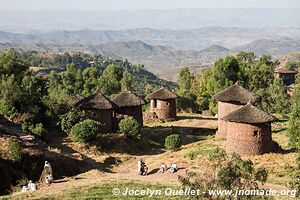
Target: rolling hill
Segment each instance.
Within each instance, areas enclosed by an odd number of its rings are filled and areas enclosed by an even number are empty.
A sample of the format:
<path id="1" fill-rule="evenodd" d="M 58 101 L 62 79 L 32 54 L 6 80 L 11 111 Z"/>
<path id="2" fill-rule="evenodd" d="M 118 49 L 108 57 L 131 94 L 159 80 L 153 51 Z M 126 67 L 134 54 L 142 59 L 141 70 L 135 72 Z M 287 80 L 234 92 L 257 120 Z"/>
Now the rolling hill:
<path id="1" fill-rule="evenodd" d="M 253 51 L 258 56 L 265 54 L 271 55 L 274 57 L 279 57 L 290 52 L 293 52 L 300 51 L 300 40 L 298 39 L 285 38 L 287 37 L 283 38 L 277 39 L 276 40 L 268 39 L 263 39 L 254 41 L 248 44 L 236 47 L 231 50 L 231 51 L 235 52 L 243 50 L 244 51 Z"/>
<path id="2" fill-rule="evenodd" d="M 206 66 L 212 65 L 213 62 L 220 58 L 230 54 L 234 54 L 239 51 L 253 51 L 258 56 L 264 54 L 268 54 L 274 57 L 279 57 L 285 55 L 290 52 L 300 52 L 300 39 L 292 39 L 287 37 L 275 39 L 266 39 L 256 40 L 244 45 L 238 46 L 230 49 L 217 44 L 210 45 L 200 50 L 180 50 L 168 45 L 153 45 L 139 40 L 137 41 L 125 41 L 120 42 L 116 41 L 97 44 L 98 43 L 92 44 L 70 43 L 59 43 L 62 39 L 52 41 L 51 39 L 47 40 L 43 38 L 43 42 L 50 41 L 54 43 L 34 43 L 34 41 L 40 41 L 33 36 L 32 41 L 17 43 L 0 43 L 0 51 L 9 48 L 14 48 L 20 51 L 42 51 L 60 53 L 74 51 L 80 51 L 91 54 L 101 54 L 116 59 L 127 59 L 131 62 L 137 64 L 144 64 L 146 69 L 162 78 L 176 82 L 178 73 L 180 67 L 185 66 L 191 67 L 194 72 L 199 72 Z M 18 35 L 13 34 L 9 36 L 11 41 L 28 41 L 21 37 L 19 39 Z M 68 41 L 72 41 L 76 42 L 78 40 L 70 38 Z"/>
<path id="3" fill-rule="evenodd" d="M 33 31 L 29 33 L 20 33 L 0 31 L 0 43 L 23 43 L 27 44 L 38 43 L 46 44 L 50 43 L 68 45 L 76 43 L 84 45 L 97 45 L 105 43 L 114 42 L 142 41 L 148 44 L 158 46 L 156 45 L 169 46 L 177 49 L 188 50 L 201 50 L 212 45 L 218 45 L 230 48 L 237 46 L 245 45 L 251 42 L 265 38 L 268 39 L 277 39 L 281 37 L 299 38 L 300 32 L 300 28 L 286 28 L 282 29 L 276 28 L 247 28 L 227 27 L 213 26 L 211 27 L 204 27 L 196 29 L 176 30 L 171 30 L 165 29 L 161 30 L 148 28 L 143 28 L 120 30 L 89 30 L 87 29 L 75 31 L 67 31 L 65 30 L 41 32 L 37 31 Z"/>

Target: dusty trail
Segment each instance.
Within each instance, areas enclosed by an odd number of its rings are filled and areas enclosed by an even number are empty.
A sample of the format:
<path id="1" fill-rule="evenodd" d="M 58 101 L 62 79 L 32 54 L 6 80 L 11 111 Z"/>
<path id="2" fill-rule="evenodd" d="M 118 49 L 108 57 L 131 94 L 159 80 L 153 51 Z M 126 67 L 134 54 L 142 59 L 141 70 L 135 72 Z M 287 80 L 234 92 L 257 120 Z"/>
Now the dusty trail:
<path id="1" fill-rule="evenodd" d="M 38 199 L 46 196 L 56 197 L 69 192 L 77 188 L 84 186 L 91 186 L 96 184 L 111 183 L 115 182 L 117 187 L 118 182 L 127 181 L 131 182 L 132 181 L 148 183 L 156 184 L 169 185 L 181 185 L 178 181 L 178 175 L 185 175 L 186 171 L 183 166 L 181 169 L 179 165 L 179 172 L 172 174 L 168 172 L 163 174 L 158 172 L 158 167 L 155 162 L 156 158 L 160 155 L 152 155 L 150 156 L 137 156 L 132 160 L 114 168 L 112 173 L 104 172 L 97 170 L 91 170 L 85 173 L 77 175 L 76 177 L 71 177 L 63 179 L 57 180 L 49 186 L 45 186 L 41 187 L 38 191 L 26 193 L 26 198 L 31 199 Z M 149 170 L 149 175 L 145 176 L 141 176 L 137 174 L 136 170 L 137 166 L 137 161 L 142 158 L 148 164 Z M 271 188 L 278 191 L 284 190 L 288 189 L 285 187 L 280 185 L 270 184 L 265 184 L 264 186 L 260 185 L 260 188 L 268 189 Z M 14 196 L 18 199 L 17 195 L 21 193 L 16 193 L 12 196 Z M 155 160 L 152 163 L 151 160 Z"/>

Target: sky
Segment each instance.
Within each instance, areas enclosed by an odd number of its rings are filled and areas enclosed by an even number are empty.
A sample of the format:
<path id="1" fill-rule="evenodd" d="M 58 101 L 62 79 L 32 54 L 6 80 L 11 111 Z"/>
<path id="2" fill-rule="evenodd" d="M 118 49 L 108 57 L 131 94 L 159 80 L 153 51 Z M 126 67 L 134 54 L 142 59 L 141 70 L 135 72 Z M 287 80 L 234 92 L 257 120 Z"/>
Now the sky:
<path id="1" fill-rule="evenodd" d="M 149 9 L 168 9 L 191 8 L 300 8 L 300 0 L 0 0 L 0 10 L 126 10 Z"/>

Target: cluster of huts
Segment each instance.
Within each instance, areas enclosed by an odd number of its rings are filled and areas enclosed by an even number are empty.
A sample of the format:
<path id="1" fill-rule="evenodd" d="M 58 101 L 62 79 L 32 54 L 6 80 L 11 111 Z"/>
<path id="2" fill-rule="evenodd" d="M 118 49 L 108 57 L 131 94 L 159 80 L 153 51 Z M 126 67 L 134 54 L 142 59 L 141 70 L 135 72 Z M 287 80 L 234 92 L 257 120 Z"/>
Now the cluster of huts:
<path id="1" fill-rule="evenodd" d="M 271 134 L 271 123 L 275 118 L 267 113 L 257 108 L 253 104 L 260 101 L 260 97 L 244 88 L 237 83 L 214 95 L 214 99 L 218 101 L 218 130 L 216 134 L 216 138 L 222 138 L 226 139 L 226 150 L 230 153 L 237 153 L 243 155 L 259 155 L 273 151 L 273 144 Z M 81 110 L 87 117 L 103 123 L 107 126 L 109 130 L 115 130 L 118 124 L 118 115 L 132 116 L 143 127 L 143 114 L 142 107 L 145 103 L 144 99 L 129 91 L 125 91 L 110 99 L 98 92 L 83 99 L 74 105 Z M 159 119 L 171 119 L 176 118 L 176 101 L 177 95 L 167 89 L 161 88 L 148 95 L 146 99 L 150 101 L 150 108 L 149 112 L 154 113 Z"/>
<path id="2" fill-rule="evenodd" d="M 218 130 L 216 134 L 216 138 L 222 138 L 226 139 L 226 151 L 230 153 L 237 153 L 243 155 L 259 155 L 273 151 L 273 144 L 271 134 L 271 123 L 275 118 L 267 113 L 259 109 L 252 105 L 256 102 L 260 101 L 260 97 L 244 88 L 237 83 L 214 95 L 214 99 L 218 101 Z"/>
<path id="3" fill-rule="evenodd" d="M 117 115 L 126 116 L 130 116 L 134 118 L 142 127 L 143 125 L 143 115 L 142 106 L 146 103 L 143 99 L 132 92 L 128 91 L 125 91 L 110 99 L 98 92 L 83 99 L 76 103 L 75 106 L 81 110 L 85 116 L 96 121 L 98 121 L 106 125 L 109 130 L 115 130 L 118 124 L 118 119 Z M 163 119 L 167 119 L 176 118 L 176 94 L 166 89 L 162 88 L 153 92 L 145 98 L 150 101 L 150 112 L 157 116 L 158 118 Z"/>

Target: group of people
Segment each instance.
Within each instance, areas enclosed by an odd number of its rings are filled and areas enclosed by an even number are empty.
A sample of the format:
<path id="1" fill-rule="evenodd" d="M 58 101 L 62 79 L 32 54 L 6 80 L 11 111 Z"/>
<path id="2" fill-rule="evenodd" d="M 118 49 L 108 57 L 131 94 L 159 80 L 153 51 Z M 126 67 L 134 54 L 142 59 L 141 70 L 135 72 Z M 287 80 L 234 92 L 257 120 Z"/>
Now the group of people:
<path id="1" fill-rule="evenodd" d="M 138 174 L 143 175 L 148 175 L 148 168 L 145 163 L 141 158 L 138 162 Z M 172 162 L 170 166 L 169 171 L 170 173 L 174 173 L 178 171 L 177 166 L 178 165 L 174 162 Z M 164 163 L 163 162 L 160 168 L 160 173 L 164 173 L 167 172 L 168 168 L 166 164 Z"/>
<path id="2" fill-rule="evenodd" d="M 173 173 L 177 172 L 178 168 L 177 170 L 177 164 L 174 162 L 172 162 L 169 169 L 170 172 Z M 160 170 L 161 173 L 163 173 L 167 172 L 168 167 L 167 166 L 165 163 L 162 163 Z"/>
<path id="3" fill-rule="evenodd" d="M 49 186 L 53 180 L 53 177 L 52 168 L 49 162 L 47 161 L 45 161 L 45 163 L 43 171 L 39 181 L 41 183 L 45 183 Z"/>
<path id="4" fill-rule="evenodd" d="M 39 181 L 40 184 L 44 184 L 45 183 L 49 186 L 51 182 L 53 182 L 54 178 L 53 180 L 52 168 L 49 162 L 47 161 L 45 161 L 44 167 L 40 178 Z M 37 183 L 34 183 L 30 180 L 27 186 L 23 186 L 21 191 L 24 192 L 32 191 L 36 191 L 37 189 Z"/>

